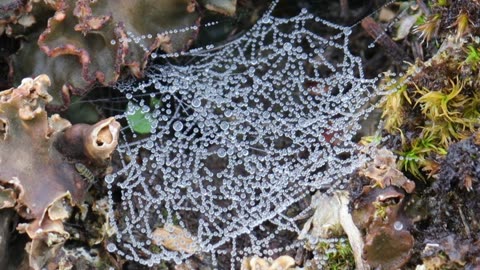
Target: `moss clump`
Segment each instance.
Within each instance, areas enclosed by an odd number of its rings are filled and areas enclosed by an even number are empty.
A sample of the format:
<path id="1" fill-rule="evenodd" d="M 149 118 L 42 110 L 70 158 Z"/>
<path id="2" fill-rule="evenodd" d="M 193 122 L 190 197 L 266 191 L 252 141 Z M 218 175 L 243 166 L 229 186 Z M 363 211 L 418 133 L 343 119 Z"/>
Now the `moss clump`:
<path id="1" fill-rule="evenodd" d="M 470 0 L 435 0 L 429 1 L 428 12 L 424 12 L 417 22 L 415 30 L 422 37 L 424 41 L 429 41 L 438 37 L 442 38 L 452 34 L 457 40 L 469 34 L 474 35 L 478 35 L 480 32 L 478 27 L 476 27 L 480 21 L 480 4 L 478 1 Z"/>
<path id="2" fill-rule="evenodd" d="M 333 270 L 342 269 L 354 269 L 355 265 L 353 253 L 351 246 L 346 238 L 341 238 L 335 243 L 331 243 L 323 241 L 316 245 L 316 252 L 325 256 L 326 260 L 322 266 L 322 269 L 329 269 Z"/>
<path id="3" fill-rule="evenodd" d="M 477 65 L 479 59 L 477 54 L 478 50 L 476 42 L 457 41 L 452 37 L 445 41 L 441 48 L 429 61 L 423 62 L 419 61 L 410 67 L 404 75 L 396 79 L 387 75 L 384 84 L 387 91 L 393 91 L 387 97 L 383 105 L 385 124 L 385 130 L 390 134 L 396 135 L 400 142 L 395 148 L 397 153 L 400 157 L 398 167 L 420 179 L 428 178 L 421 170 L 427 170 L 430 177 L 438 171 L 438 161 L 443 158 L 447 153 L 446 149 L 453 143 L 468 137 L 480 126 L 480 96 Z"/>

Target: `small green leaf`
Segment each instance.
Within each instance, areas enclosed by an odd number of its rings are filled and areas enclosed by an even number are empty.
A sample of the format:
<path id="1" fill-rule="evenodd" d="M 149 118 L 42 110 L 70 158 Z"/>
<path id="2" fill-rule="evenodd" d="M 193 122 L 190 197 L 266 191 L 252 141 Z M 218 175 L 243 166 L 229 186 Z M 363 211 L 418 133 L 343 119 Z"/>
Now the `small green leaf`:
<path id="1" fill-rule="evenodd" d="M 162 103 L 160 99 L 156 98 L 153 98 L 153 96 L 150 100 L 150 108 L 155 108 L 155 104 L 156 105 L 162 106 Z"/>
<path id="2" fill-rule="evenodd" d="M 145 113 L 140 110 L 142 109 L 137 106 L 136 106 L 131 102 L 129 102 L 127 106 L 127 111 L 135 110 L 133 114 L 127 114 L 127 120 L 129 124 L 129 125 L 133 130 L 135 132 L 139 134 L 147 134 L 152 132 L 152 129 L 151 120 L 148 119 L 147 116 L 150 113 Z"/>

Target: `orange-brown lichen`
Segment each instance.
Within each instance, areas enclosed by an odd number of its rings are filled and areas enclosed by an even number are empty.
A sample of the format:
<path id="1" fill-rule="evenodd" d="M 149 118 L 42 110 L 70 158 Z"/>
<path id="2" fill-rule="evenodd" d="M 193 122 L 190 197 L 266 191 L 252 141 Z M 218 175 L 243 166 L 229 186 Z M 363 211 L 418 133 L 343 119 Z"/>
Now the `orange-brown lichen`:
<path id="1" fill-rule="evenodd" d="M 403 175 L 404 174 L 395 168 L 396 164 L 395 157 L 390 151 L 383 149 L 377 151 L 374 160 L 368 163 L 358 171 L 358 175 L 365 185 L 362 188 L 361 194 L 353 200 L 353 207 L 352 216 L 356 226 L 360 229 L 364 231 L 364 235 L 363 257 L 368 265 L 373 268 L 386 269 L 397 269 L 407 263 L 411 256 L 414 243 L 414 239 L 409 231 L 413 222 L 407 215 L 405 209 L 408 204 L 406 198 L 406 193 L 412 193 L 415 188 L 415 184 Z"/>
<path id="2" fill-rule="evenodd" d="M 397 269 L 405 264 L 409 259 L 411 255 L 414 242 L 414 239 L 408 230 L 411 225 L 412 221 L 407 218 L 404 212 L 404 193 L 399 191 L 395 186 L 389 186 L 384 189 L 367 187 L 359 198 L 354 201 L 354 210 L 352 215 L 357 226 L 365 231 L 365 244 L 363 248 L 363 256 L 369 266 L 374 268 L 381 267 L 380 269 Z"/>
<path id="3" fill-rule="evenodd" d="M 385 149 L 379 149 L 373 161 L 360 170 L 360 175 L 363 175 L 370 179 L 374 182 L 374 186 L 378 186 L 382 188 L 392 185 L 400 187 L 404 189 L 408 193 L 412 193 L 415 188 L 415 183 L 403 175 L 403 173 L 396 168 L 396 159 L 393 153 Z"/>
<path id="4" fill-rule="evenodd" d="M 4 33 L 9 36 L 15 32 L 14 29 L 18 27 L 19 28 L 28 27 L 35 23 L 35 18 L 30 14 L 32 6 L 30 1 L 20 0 L 11 0 L 7 1 L 0 1 L 0 35 Z"/>
<path id="5" fill-rule="evenodd" d="M 19 87 L 6 90 L 0 93 L 0 108 L 1 130 L 2 134 L 0 142 L 0 179 L 2 208 L 14 207 L 21 216 L 26 219 L 28 223 L 19 224 L 17 229 L 28 234 L 32 241 L 27 248 L 30 258 L 30 266 L 35 269 L 40 269 L 44 263 L 63 243 L 69 236 L 63 227 L 63 221 L 70 216 L 71 208 L 83 200 L 88 184 L 76 170 L 74 164 L 74 157 L 67 156 L 57 149 L 56 142 L 63 140 L 66 134 L 72 131 L 86 129 L 91 131 L 79 134 L 84 137 L 82 141 L 91 141 L 93 135 L 96 144 L 100 140 L 105 148 L 100 147 L 97 152 L 84 154 L 85 160 L 98 166 L 98 160 L 105 162 L 116 147 L 119 129 L 119 124 L 112 119 L 106 119 L 93 126 L 84 127 L 79 129 L 57 115 L 49 118 L 45 110 L 45 105 L 53 98 L 46 92 L 51 80 L 45 75 L 41 75 L 33 79 L 24 79 Z"/>
<path id="6" fill-rule="evenodd" d="M 402 230 L 398 230 L 392 227 L 384 226 L 380 227 L 366 236 L 364 255 L 369 265 L 375 269 L 398 269 L 408 262 L 410 258 L 414 242 L 414 238 L 408 231 Z"/>
<path id="7" fill-rule="evenodd" d="M 74 201 L 79 201 L 83 195 L 83 181 L 75 172 L 73 165 L 67 163 L 62 156 L 53 146 L 53 138 L 63 130 L 53 130 L 59 126 L 49 126 L 48 118 L 44 106 L 52 99 L 46 90 L 49 85 L 48 76 L 42 75 L 34 79 L 24 79 L 21 85 L 17 88 L 4 91 L 0 93 L 0 117 L 3 121 L 5 127 L 2 141 L 0 141 L 1 164 L 0 169 L 0 180 L 2 184 L 14 186 L 18 191 L 17 206 L 25 206 L 27 211 L 19 213 L 26 218 L 32 218 L 40 223 L 46 210 L 53 200 L 63 197 L 69 191 Z"/>
<path id="8" fill-rule="evenodd" d="M 35 1 L 32 14 L 39 10 L 43 11 L 36 17 L 49 17 L 46 28 L 40 23 L 30 31 L 17 54 L 13 56 L 16 79 L 46 73 L 51 77 L 53 87 L 57 91 L 52 93 L 54 100 L 48 107 L 52 109 L 65 109 L 70 101 L 70 94 L 79 95 L 85 94 L 97 83 L 104 85 L 111 85 L 117 81 L 122 71 L 129 70 L 135 77 L 141 77 L 149 56 L 153 51 L 160 49 L 165 52 L 174 52 L 186 49 L 197 35 L 201 14 L 196 7 L 196 2 L 191 0 L 145 1 L 125 1 L 55 0 L 53 1 Z M 234 11 L 231 4 L 228 9 L 227 13 Z"/>

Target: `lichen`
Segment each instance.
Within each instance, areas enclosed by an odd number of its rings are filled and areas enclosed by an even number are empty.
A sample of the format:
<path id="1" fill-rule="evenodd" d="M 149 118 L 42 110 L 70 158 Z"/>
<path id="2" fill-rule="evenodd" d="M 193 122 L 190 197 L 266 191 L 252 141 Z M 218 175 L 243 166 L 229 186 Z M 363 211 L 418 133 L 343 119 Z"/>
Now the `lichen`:
<path id="1" fill-rule="evenodd" d="M 72 207 L 81 203 L 86 193 L 87 183 L 77 171 L 74 166 L 73 161 L 81 157 L 87 162 L 100 168 L 97 162 L 99 158 L 106 158 L 112 153 L 118 137 L 119 125 L 112 119 L 105 119 L 109 123 L 110 141 L 109 154 L 101 148 L 96 156 L 83 149 L 83 156 L 75 155 L 58 148 L 56 142 L 63 140 L 66 134 L 75 133 L 77 126 L 71 126 L 68 121 L 56 115 L 48 117 L 45 107 L 52 98 L 47 91 L 51 80 L 45 75 L 41 75 L 33 79 L 24 79 L 19 87 L 0 92 L 0 117 L 2 125 L 0 143 L 0 184 L 2 188 L 2 207 L 14 207 L 18 214 L 27 221 L 18 225 L 18 230 L 27 233 L 32 241 L 28 246 L 27 251 L 30 256 L 30 266 L 39 270 L 61 245 L 68 239 L 69 235 L 64 229 L 63 223 L 70 215 Z M 92 135 L 97 135 L 98 126 L 105 126 L 104 121 L 89 128 L 90 133 L 82 133 L 78 136 L 84 136 L 87 142 Z"/>
<path id="2" fill-rule="evenodd" d="M 13 35 L 18 34 L 25 28 L 30 26 L 35 23 L 35 18 L 30 14 L 32 7 L 31 1 L 17 0 L 7 0 L 0 2 L 0 35 L 5 34 L 9 36 Z"/>
<path id="3" fill-rule="evenodd" d="M 374 159 L 361 167 L 353 177 L 355 182 L 360 183 L 360 194 L 354 193 L 352 204 L 352 216 L 356 226 L 364 233 L 363 257 L 371 268 L 390 269 L 398 269 L 407 263 L 413 252 L 414 239 L 409 229 L 413 224 L 413 219 L 407 215 L 406 209 L 409 201 L 408 195 L 415 191 L 415 183 L 403 175 L 396 167 L 396 158 L 393 153 L 385 149 L 376 150 Z"/>
<path id="4" fill-rule="evenodd" d="M 46 73 L 52 78 L 52 85 L 55 90 L 52 94 L 54 99 L 49 109 L 64 110 L 69 104 L 71 94 L 84 95 L 97 84 L 106 86 L 115 83 L 125 69 L 138 78 L 142 77 L 149 55 L 159 49 L 164 52 L 175 52 L 187 49 L 196 36 L 202 15 L 194 1 L 188 0 L 150 1 L 118 1 L 57 0 L 53 1 L 35 1 L 29 4 L 34 7 L 30 14 L 38 18 L 39 22 L 26 34 L 20 50 L 12 56 L 17 80 L 24 77 Z M 221 6 L 210 4 L 210 6 L 229 14 L 235 11 L 234 5 Z M 41 18 L 49 18 L 45 25 Z"/>

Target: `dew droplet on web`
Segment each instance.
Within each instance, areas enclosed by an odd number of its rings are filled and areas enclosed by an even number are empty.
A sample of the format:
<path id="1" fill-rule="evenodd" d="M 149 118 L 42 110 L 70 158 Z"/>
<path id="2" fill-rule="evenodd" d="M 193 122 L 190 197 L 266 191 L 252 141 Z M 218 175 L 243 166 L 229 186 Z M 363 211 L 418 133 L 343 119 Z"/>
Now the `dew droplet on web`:
<path id="1" fill-rule="evenodd" d="M 227 151 L 223 148 L 219 148 L 217 151 L 217 155 L 221 158 L 225 157 L 227 155 Z"/>
<path id="2" fill-rule="evenodd" d="M 196 108 L 200 107 L 201 105 L 201 100 L 199 98 L 195 98 L 194 100 L 193 98 L 191 105 Z"/>
<path id="3" fill-rule="evenodd" d="M 111 243 L 107 244 L 107 251 L 109 252 L 113 252 L 117 249 L 115 244 Z"/>
<path id="4" fill-rule="evenodd" d="M 183 123 L 179 121 L 175 121 L 173 124 L 173 129 L 176 131 L 181 131 L 183 128 Z"/>

